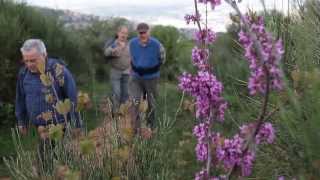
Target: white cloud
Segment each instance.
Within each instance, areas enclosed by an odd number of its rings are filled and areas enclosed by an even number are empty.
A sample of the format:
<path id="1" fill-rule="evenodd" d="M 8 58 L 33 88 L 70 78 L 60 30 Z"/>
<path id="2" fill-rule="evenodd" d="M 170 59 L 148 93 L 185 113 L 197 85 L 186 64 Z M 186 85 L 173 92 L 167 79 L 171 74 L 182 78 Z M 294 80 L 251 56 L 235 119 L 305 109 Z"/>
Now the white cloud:
<path id="1" fill-rule="evenodd" d="M 79 12 L 93 14 L 104 17 L 113 16 L 118 16 L 125 17 L 132 20 L 139 21 L 145 21 L 154 24 L 172 25 L 178 27 L 187 27 L 184 21 L 184 15 L 187 14 L 193 13 L 193 0 L 23 0 L 30 4 L 58 9 L 68 9 Z M 234 11 L 225 2 L 213 11 L 209 8 L 210 12 L 208 18 L 210 25 L 215 27 L 216 31 L 224 31 L 226 24 L 230 23 L 229 17 L 229 13 Z M 243 0 L 240 4 L 240 8 L 243 12 L 249 8 L 256 10 L 262 10 L 263 8 L 260 0 Z M 287 11 L 288 0 L 265 0 L 267 8 L 275 8 L 282 11 Z M 201 9 L 204 10 L 203 6 Z"/>

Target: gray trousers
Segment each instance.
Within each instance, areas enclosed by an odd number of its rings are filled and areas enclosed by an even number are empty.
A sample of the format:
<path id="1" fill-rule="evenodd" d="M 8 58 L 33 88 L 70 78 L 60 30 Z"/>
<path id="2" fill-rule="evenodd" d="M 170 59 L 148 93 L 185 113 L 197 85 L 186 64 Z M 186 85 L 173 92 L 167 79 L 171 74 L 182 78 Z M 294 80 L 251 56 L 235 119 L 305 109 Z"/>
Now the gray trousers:
<path id="1" fill-rule="evenodd" d="M 122 71 L 117 70 L 112 68 L 110 71 L 110 77 L 112 89 L 112 105 L 113 103 L 112 109 L 113 113 L 117 112 L 120 106 L 120 104 L 124 103 L 128 100 L 129 96 L 128 92 L 128 88 L 129 74 Z"/>
<path id="2" fill-rule="evenodd" d="M 150 128 L 154 129 L 155 127 L 155 120 L 156 122 L 155 116 L 156 104 L 156 100 L 158 93 L 157 87 L 158 85 L 159 78 L 149 79 L 142 79 L 134 77 L 130 77 L 129 86 L 129 93 L 134 103 L 134 117 L 135 123 L 134 123 L 136 130 L 140 128 L 141 124 L 139 114 L 139 107 L 140 101 L 142 98 L 146 98 L 148 103 L 147 118 L 147 124 Z"/>

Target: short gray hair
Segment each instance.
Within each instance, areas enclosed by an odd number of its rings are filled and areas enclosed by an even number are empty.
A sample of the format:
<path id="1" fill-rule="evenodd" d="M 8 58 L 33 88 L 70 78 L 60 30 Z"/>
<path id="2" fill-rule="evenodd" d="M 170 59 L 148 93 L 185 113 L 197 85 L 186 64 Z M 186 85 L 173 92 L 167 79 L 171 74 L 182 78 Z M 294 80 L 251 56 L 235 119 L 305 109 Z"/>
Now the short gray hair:
<path id="1" fill-rule="evenodd" d="M 42 40 L 38 39 L 29 39 L 25 41 L 22 46 L 20 50 L 21 50 L 22 53 L 25 52 L 31 51 L 32 49 L 36 49 L 39 54 L 46 56 L 47 54 L 46 48 Z"/>
<path id="2" fill-rule="evenodd" d="M 122 26 L 118 26 L 117 31 L 118 32 L 119 32 L 124 28 L 128 30 L 129 28 L 125 25 L 120 25 Z"/>

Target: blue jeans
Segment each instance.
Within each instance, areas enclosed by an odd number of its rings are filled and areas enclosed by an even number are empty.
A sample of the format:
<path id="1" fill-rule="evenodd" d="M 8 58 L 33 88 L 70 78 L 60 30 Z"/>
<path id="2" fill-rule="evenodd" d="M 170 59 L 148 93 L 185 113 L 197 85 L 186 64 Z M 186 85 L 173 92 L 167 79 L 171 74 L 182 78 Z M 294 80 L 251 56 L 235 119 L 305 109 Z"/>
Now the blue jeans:
<path id="1" fill-rule="evenodd" d="M 110 72 L 110 77 L 112 89 L 112 102 L 113 106 L 112 107 L 113 113 L 117 112 L 121 104 L 125 103 L 128 99 L 129 98 L 128 89 L 129 74 L 126 73 L 122 71 L 117 70 L 112 68 Z"/>

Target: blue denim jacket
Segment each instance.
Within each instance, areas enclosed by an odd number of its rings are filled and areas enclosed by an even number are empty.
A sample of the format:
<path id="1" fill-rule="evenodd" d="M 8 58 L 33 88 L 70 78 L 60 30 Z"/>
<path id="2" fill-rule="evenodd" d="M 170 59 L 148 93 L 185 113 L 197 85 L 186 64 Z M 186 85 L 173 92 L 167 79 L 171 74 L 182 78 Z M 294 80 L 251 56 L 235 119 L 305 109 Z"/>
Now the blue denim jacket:
<path id="1" fill-rule="evenodd" d="M 61 123 L 65 122 L 63 116 L 56 112 L 53 106 L 56 104 L 56 100 L 49 102 L 46 99 L 50 93 L 52 96 L 50 97 L 55 97 L 54 92 L 52 87 L 47 87 L 43 85 L 40 78 L 40 74 L 36 73 L 32 73 L 24 67 L 22 67 L 19 73 L 17 83 L 16 94 L 15 113 L 17 118 L 17 122 L 19 126 L 27 126 L 31 122 L 35 126 Z M 72 102 L 72 106 L 71 111 L 68 115 L 68 120 L 72 119 L 75 126 L 79 128 L 81 127 L 81 124 L 78 113 L 75 112 L 75 109 L 77 101 L 77 91 L 75 82 L 69 70 L 64 66 L 60 66 L 63 73 L 59 73 L 59 79 L 57 78 L 56 68 L 58 64 L 61 65 L 57 59 L 48 58 L 46 62 L 46 72 L 50 72 L 54 78 L 53 86 L 60 101 L 68 98 Z M 53 118 L 50 122 L 45 120 L 41 117 L 41 113 L 51 111 L 53 115 Z M 62 82 L 58 80 L 63 79 Z"/>

